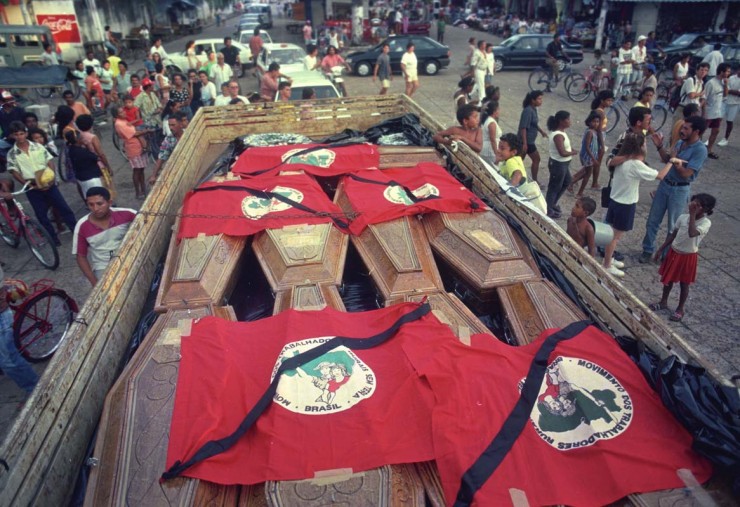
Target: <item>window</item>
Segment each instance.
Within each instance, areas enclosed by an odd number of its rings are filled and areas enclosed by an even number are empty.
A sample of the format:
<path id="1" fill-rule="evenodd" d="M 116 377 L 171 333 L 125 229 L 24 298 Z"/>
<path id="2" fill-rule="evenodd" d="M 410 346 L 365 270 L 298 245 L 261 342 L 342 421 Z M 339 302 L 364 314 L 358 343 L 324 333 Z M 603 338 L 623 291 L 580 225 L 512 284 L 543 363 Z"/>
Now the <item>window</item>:
<path id="1" fill-rule="evenodd" d="M 5 36 L 6 35 L 0 35 L 0 48 L 4 48 L 7 47 L 7 40 Z"/>
<path id="2" fill-rule="evenodd" d="M 539 49 L 539 39 L 532 37 L 526 37 L 514 44 L 514 48 L 521 50 L 530 50 Z"/>
<path id="3" fill-rule="evenodd" d="M 14 40 L 13 41 L 15 46 L 22 47 L 41 47 L 41 44 L 39 35 L 33 34 L 22 34 L 13 36 Z"/>
<path id="4" fill-rule="evenodd" d="M 415 39 L 414 41 L 416 49 L 417 50 L 433 50 L 434 48 L 433 44 L 427 40 L 425 39 Z"/>

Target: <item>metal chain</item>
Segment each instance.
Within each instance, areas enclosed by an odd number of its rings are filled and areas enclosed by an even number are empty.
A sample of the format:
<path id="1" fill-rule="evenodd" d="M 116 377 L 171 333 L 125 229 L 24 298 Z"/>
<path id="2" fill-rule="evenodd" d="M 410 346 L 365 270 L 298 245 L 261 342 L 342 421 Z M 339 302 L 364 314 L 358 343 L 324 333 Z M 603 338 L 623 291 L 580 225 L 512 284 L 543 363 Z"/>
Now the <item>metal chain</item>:
<path id="1" fill-rule="evenodd" d="M 221 215 L 199 214 L 175 213 L 156 211 L 138 211 L 137 214 L 147 217 L 160 217 L 183 218 L 206 219 L 220 219 L 224 220 L 235 219 L 259 220 L 263 218 L 271 218 L 269 213 L 257 218 L 251 218 L 244 215 Z M 308 213 L 292 215 L 280 214 L 279 218 L 291 219 L 295 218 L 299 219 L 303 218 L 318 217 L 336 218 L 353 220 L 362 214 L 357 212 L 341 213 L 318 212 L 316 213 Z"/>

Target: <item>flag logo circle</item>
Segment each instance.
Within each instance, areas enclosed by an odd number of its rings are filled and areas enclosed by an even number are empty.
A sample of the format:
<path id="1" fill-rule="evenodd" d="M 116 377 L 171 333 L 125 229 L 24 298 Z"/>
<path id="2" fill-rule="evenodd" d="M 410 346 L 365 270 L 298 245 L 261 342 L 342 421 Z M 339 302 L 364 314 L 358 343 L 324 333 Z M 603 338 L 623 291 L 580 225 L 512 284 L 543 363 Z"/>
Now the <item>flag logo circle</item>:
<path id="1" fill-rule="evenodd" d="M 309 415 L 321 415 L 340 412 L 350 409 L 374 394 L 376 387 L 376 377 L 373 371 L 351 350 L 343 346 L 339 346 L 295 369 L 286 371 L 279 380 L 273 402 L 292 412 Z M 271 377 L 271 382 L 283 361 L 320 345 L 334 338 L 330 336 L 307 339 L 286 344 L 283 348 L 273 369 Z"/>
<path id="2" fill-rule="evenodd" d="M 609 371 L 594 362 L 585 359 L 559 356 L 549 364 L 535 405 L 530 415 L 530 420 L 540 438 L 558 450 L 569 450 L 591 446 L 602 440 L 612 439 L 623 433 L 629 426 L 633 417 L 633 404 L 629 393 Z M 521 391 L 525 379 L 518 382 Z"/>
<path id="3" fill-rule="evenodd" d="M 399 185 L 389 185 L 385 190 L 383 195 L 385 199 L 395 204 L 407 205 L 412 205 L 413 201 L 409 197 L 403 187 Z M 438 188 L 431 184 L 427 183 L 410 192 L 417 198 L 422 199 L 432 196 L 439 196 L 440 194 Z"/>
<path id="4" fill-rule="evenodd" d="M 284 211 L 291 208 L 292 206 L 275 198 L 262 198 L 255 196 L 248 196 L 242 200 L 241 208 L 244 215 L 248 218 L 253 220 L 257 220 L 270 213 Z M 287 187 L 277 186 L 270 191 L 298 203 L 302 202 L 304 198 L 303 193 L 298 190 Z"/>
<path id="5" fill-rule="evenodd" d="M 334 151 L 327 149 L 318 149 L 309 151 L 299 155 L 294 155 L 307 149 L 304 148 L 286 151 L 282 156 L 282 162 L 289 164 L 303 164 L 325 168 L 327 168 L 336 160 L 336 154 Z"/>

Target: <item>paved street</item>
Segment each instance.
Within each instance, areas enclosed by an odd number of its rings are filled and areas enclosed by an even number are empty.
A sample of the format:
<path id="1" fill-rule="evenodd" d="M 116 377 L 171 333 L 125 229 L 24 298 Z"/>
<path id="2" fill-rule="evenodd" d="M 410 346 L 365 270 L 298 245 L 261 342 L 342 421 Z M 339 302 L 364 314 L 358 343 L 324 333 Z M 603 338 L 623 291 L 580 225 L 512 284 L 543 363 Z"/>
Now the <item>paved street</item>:
<path id="1" fill-rule="evenodd" d="M 740 277 L 734 260 L 740 237 L 740 201 L 735 197 L 740 189 L 740 173 L 737 168 L 740 157 L 740 133 L 736 133 L 729 146 L 716 149 L 721 159 L 708 161 L 691 191 L 712 193 L 718 200 L 710 231 L 700 248 L 700 261 L 697 282 L 692 288 L 683 322 L 669 324 L 698 351 L 713 361 L 719 370 L 729 377 L 740 372 L 740 348 L 736 345 L 740 324 Z M 485 34 L 448 26 L 445 38 L 452 51 L 452 65 L 434 77 L 420 76 L 421 88 L 413 98 L 443 123 L 452 124 L 452 96 L 458 82 L 467 48 L 467 37 L 482 36 L 495 43 L 500 41 Z M 5 264 L 6 277 L 20 277 L 28 282 L 50 277 L 82 305 L 91 288 L 78 269 L 71 252 L 71 233 L 62 235 L 61 266 L 54 272 L 44 270 L 31 255 L 24 243 L 15 251 L 0 243 L 0 258 Z M 656 265 L 640 265 L 637 260 L 650 200 L 649 192 L 657 187 L 657 183 L 642 183 L 634 230 L 625 236 L 618 249 L 625 254 L 626 274 L 623 283 L 647 303 L 659 300 L 661 290 Z M 501 118 L 499 122 L 504 132 L 515 132 L 518 124 L 522 99 L 529 89 L 526 81 L 529 71 L 508 71 L 495 76 L 495 84 L 501 88 Z M 583 123 L 589 111 L 589 101 L 577 104 L 569 100 L 560 86 L 553 94 L 547 94 L 539 113 L 541 127 L 545 127 L 546 118 L 560 109 L 572 112 L 572 126 L 569 132 L 573 146 L 579 146 L 584 128 Z M 134 199 L 130 165 L 115 151 L 111 141 L 111 122 L 97 130 L 115 171 L 114 176 L 119 192 L 118 206 L 137 208 L 142 204 Z M 9 427 L 24 394 L 5 377 L 0 377 L 0 439 Z M 347 77 L 347 89 L 351 96 L 378 93 L 370 78 Z M 72 185 L 62 184 L 63 192 L 79 218 L 87 211 Z M 275 41 L 298 42 L 298 36 L 288 34 L 283 28 L 287 20 L 277 17 L 271 35 Z M 198 37 L 220 37 L 232 32 L 235 19 L 230 19 L 224 27 L 209 26 Z M 539 181 L 547 183 L 547 141 L 541 137 L 538 141 L 539 152 L 544 154 Z M 563 226 L 575 199 L 567 192 L 561 202 L 565 217 L 557 222 Z M 186 38 L 164 44 L 169 52 L 184 50 Z M 242 92 L 253 91 L 255 81 L 251 77 L 242 79 Z M 403 82 L 400 76 L 395 76 L 390 92 L 403 92 Z M 654 149 L 649 149 L 648 165 L 658 168 L 659 162 Z M 612 146 L 623 128 L 619 126 L 606 141 Z M 678 295 L 675 288 L 670 307 L 675 308 Z M 606 171 L 602 168 L 601 184 L 607 183 Z M 590 195 L 598 202 L 599 196 L 593 191 Z M 669 313 L 665 311 L 660 314 L 667 321 Z M 38 372 L 43 371 L 44 364 L 36 365 Z M 602 211 L 597 210 L 597 218 L 602 218 Z M 578 170 L 574 161 L 571 172 Z M 138 62 L 130 68 L 141 68 Z"/>

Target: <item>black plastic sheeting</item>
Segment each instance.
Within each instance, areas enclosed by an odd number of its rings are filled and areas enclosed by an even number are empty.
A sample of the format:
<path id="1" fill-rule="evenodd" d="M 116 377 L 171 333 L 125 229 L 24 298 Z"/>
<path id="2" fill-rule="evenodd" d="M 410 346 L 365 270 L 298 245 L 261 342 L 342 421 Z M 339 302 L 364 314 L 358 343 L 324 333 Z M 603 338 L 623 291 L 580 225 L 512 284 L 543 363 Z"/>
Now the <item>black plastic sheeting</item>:
<path id="1" fill-rule="evenodd" d="M 402 134 L 405 138 L 409 145 L 424 147 L 431 147 L 435 144 L 432 138 L 432 134 L 422 125 L 418 116 L 411 113 L 406 114 L 395 118 L 388 119 L 363 131 L 348 129 L 334 135 L 328 137 L 321 140 L 320 143 L 332 143 L 348 141 L 363 142 L 368 142 L 376 144 L 382 144 L 381 139 L 382 137 L 393 134 Z"/>
<path id="2" fill-rule="evenodd" d="M 694 437 L 693 447 L 695 451 L 707 458 L 719 469 L 728 472 L 734 477 L 733 489 L 734 495 L 740 495 L 740 397 L 736 388 L 717 384 L 709 376 L 704 368 L 683 363 L 676 356 L 672 355 L 662 360 L 642 343 L 630 337 L 621 336 L 616 338 L 621 347 L 638 366 L 647 380 L 660 396 L 664 404 Z"/>

